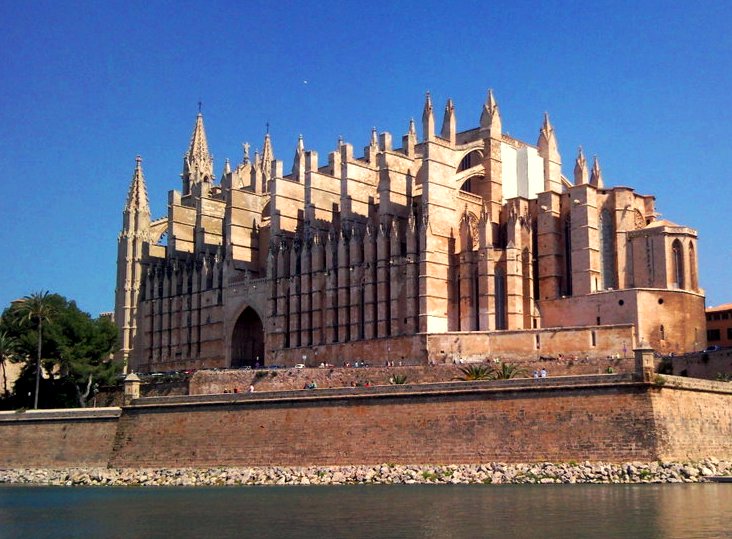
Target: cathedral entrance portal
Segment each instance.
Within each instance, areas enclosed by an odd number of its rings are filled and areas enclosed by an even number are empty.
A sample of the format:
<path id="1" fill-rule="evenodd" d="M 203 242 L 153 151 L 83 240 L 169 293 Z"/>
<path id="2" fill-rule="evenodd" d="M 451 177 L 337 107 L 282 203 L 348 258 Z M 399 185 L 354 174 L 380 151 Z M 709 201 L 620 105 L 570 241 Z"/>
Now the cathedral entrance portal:
<path id="1" fill-rule="evenodd" d="M 231 368 L 248 367 L 264 366 L 264 333 L 262 321 L 258 315 L 251 307 L 247 307 L 240 315 L 235 325 L 232 337 L 232 345 Z"/>

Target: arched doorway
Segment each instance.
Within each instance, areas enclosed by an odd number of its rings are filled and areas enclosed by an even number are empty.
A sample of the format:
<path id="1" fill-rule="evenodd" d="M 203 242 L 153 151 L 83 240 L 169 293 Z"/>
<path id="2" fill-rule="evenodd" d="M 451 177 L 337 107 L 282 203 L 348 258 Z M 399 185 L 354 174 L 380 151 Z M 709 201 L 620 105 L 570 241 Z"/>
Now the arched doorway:
<path id="1" fill-rule="evenodd" d="M 264 365 L 264 333 L 262 321 L 256 312 L 251 307 L 247 307 L 240 315 L 235 325 L 232 337 L 231 367 L 235 368 L 248 366 L 252 367 Z"/>

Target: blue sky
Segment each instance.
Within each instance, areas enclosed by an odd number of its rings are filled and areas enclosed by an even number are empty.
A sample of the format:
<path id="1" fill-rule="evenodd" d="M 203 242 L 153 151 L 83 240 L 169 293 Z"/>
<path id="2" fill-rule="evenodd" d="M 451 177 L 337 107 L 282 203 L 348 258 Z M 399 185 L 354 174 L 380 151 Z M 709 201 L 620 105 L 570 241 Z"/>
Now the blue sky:
<path id="1" fill-rule="evenodd" d="M 699 234 L 700 279 L 710 306 L 732 301 L 732 244 L 728 228 L 732 186 L 732 153 L 729 132 L 732 127 L 732 8 L 726 2 L 462 2 L 450 7 L 444 2 L 171 2 L 81 2 L 0 0 L 0 168 L 4 190 L 0 202 L 0 307 L 30 292 L 46 289 L 63 294 L 94 315 L 113 309 L 117 234 L 136 155 L 141 154 L 154 218 L 165 214 L 169 189 L 180 189 L 180 172 L 200 99 L 218 176 L 227 157 L 239 163 L 244 140 L 259 148 L 269 121 L 275 153 L 289 171 L 298 135 L 325 160 L 341 135 L 358 150 L 367 144 L 372 125 L 400 140 L 413 116 L 419 124 L 426 89 L 432 92 L 439 123 L 446 98 L 454 98 L 459 130 L 476 127 L 487 89 L 493 88 L 501 108 L 504 131 L 535 144 L 544 111 L 549 111 L 557 133 L 565 176 L 571 177 L 577 146 L 599 156 L 606 185 L 629 185 L 641 193 L 657 195 L 657 209 L 666 219 L 695 228 Z"/>

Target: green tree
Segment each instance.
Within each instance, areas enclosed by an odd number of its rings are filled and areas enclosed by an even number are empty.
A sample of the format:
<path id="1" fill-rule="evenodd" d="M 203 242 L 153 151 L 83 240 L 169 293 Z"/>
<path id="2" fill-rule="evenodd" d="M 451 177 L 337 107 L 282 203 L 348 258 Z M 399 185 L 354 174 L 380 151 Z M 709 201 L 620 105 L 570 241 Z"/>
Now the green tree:
<path id="1" fill-rule="evenodd" d="M 24 299 L 14 303 L 4 314 L 5 325 L 20 343 L 19 348 L 31 356 L 31 342 L 36 341 L 36 358 L 44 358 L 35 365 L 41 364 L 48 375 L 42 382 L 44 394 L 49 393 L 43 405 L 56 407 L 85 406 L 100 385 L 113 383 L 116 376 L 121 370 L 121 365 L 111 360 L 111 354 L 117 349 L 117 329 L 110 319 L 102 317 L 95 319 L 78 308 L 75 302 L 56 294 L 47 294 L 45 298 L 50 306 L 49 312 L 53 314 L 44 320 L 42 325 L 33 323 L 37 319 L 28 315 L 29 308 Z M 31 369 L 27 362 L 14 388 L 16 403 L 21 405 L 27 394 L 31 392 Z M 38 370 L 36 376 L 36 388 L 40 378 Z M 13 320 L 27 323 L 23 324 L 11 324 Z"/>
<path id="2" fill-rule="evenodd" d="M 6 361 L 12 361 L 16 356 L 19 346 L 18 341 L 5 330 L 0 330 L 0 365 L 2 369 L 3 385 L 3 397 L 7 397 L 9 394 L 7 383 Z"/>
<path id="3" fill-rule="evenodd" d="M 36 376 L 34 398 L 34 409 L 38 408 L 40 378 L 41 369 L 42 343 L 43 323 L 51 320 L 54 315 L 55 310 L 48 291 L 38 291 L 15 302 L 20 315 L 36 325 L 37 331 L 37 345 Z"/>

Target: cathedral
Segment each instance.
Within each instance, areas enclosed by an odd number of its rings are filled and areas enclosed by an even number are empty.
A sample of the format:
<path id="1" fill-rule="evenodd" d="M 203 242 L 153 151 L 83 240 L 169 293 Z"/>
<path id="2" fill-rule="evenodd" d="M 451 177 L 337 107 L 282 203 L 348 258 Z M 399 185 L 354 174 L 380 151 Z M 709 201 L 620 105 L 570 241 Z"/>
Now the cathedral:
<path id="1" fill-rule="evenodd" d="M 545 114 L 535 145 L 504 134 L 499 107 L 491 91 L 477 114 L 478 126 L 458 131 L 454 103 L 448 100 L 439 132 L 430 95 L 426 95 L 419 136 L 412 120 L 398 147 L 390 133 L 373 130 L 360 158 L 350 143 L 340 140 L 324 161 L 299 138 L 288 175 L 267 133 L 261 152 L 250 156 L 248 143 L 238 166 L 226 162 L 217 182 L 200 111 L 183 162 L 181 189 L 169 191 L 167 216 L 151 216 L 141 159 L 137 157 L 118 242 L 115 319 L 120 331 L 120 357 L 132 371 L 145 372 L 198 368 L 224 368 L 390 362 L 421 364 L 489 359 L 526 360 L 563 356 L 628 357 L 635 346 L 646 345 L 661 353 L 682 353 L 706 346 L 704 294 L 697 281 L 697 231 L 658 217 L 653 196 L 637 194 L 630 186 L 606 186 L 597 157 L 589 164 L 580 147 L 570 179 L 564 175 L 554 126 Z"/>

